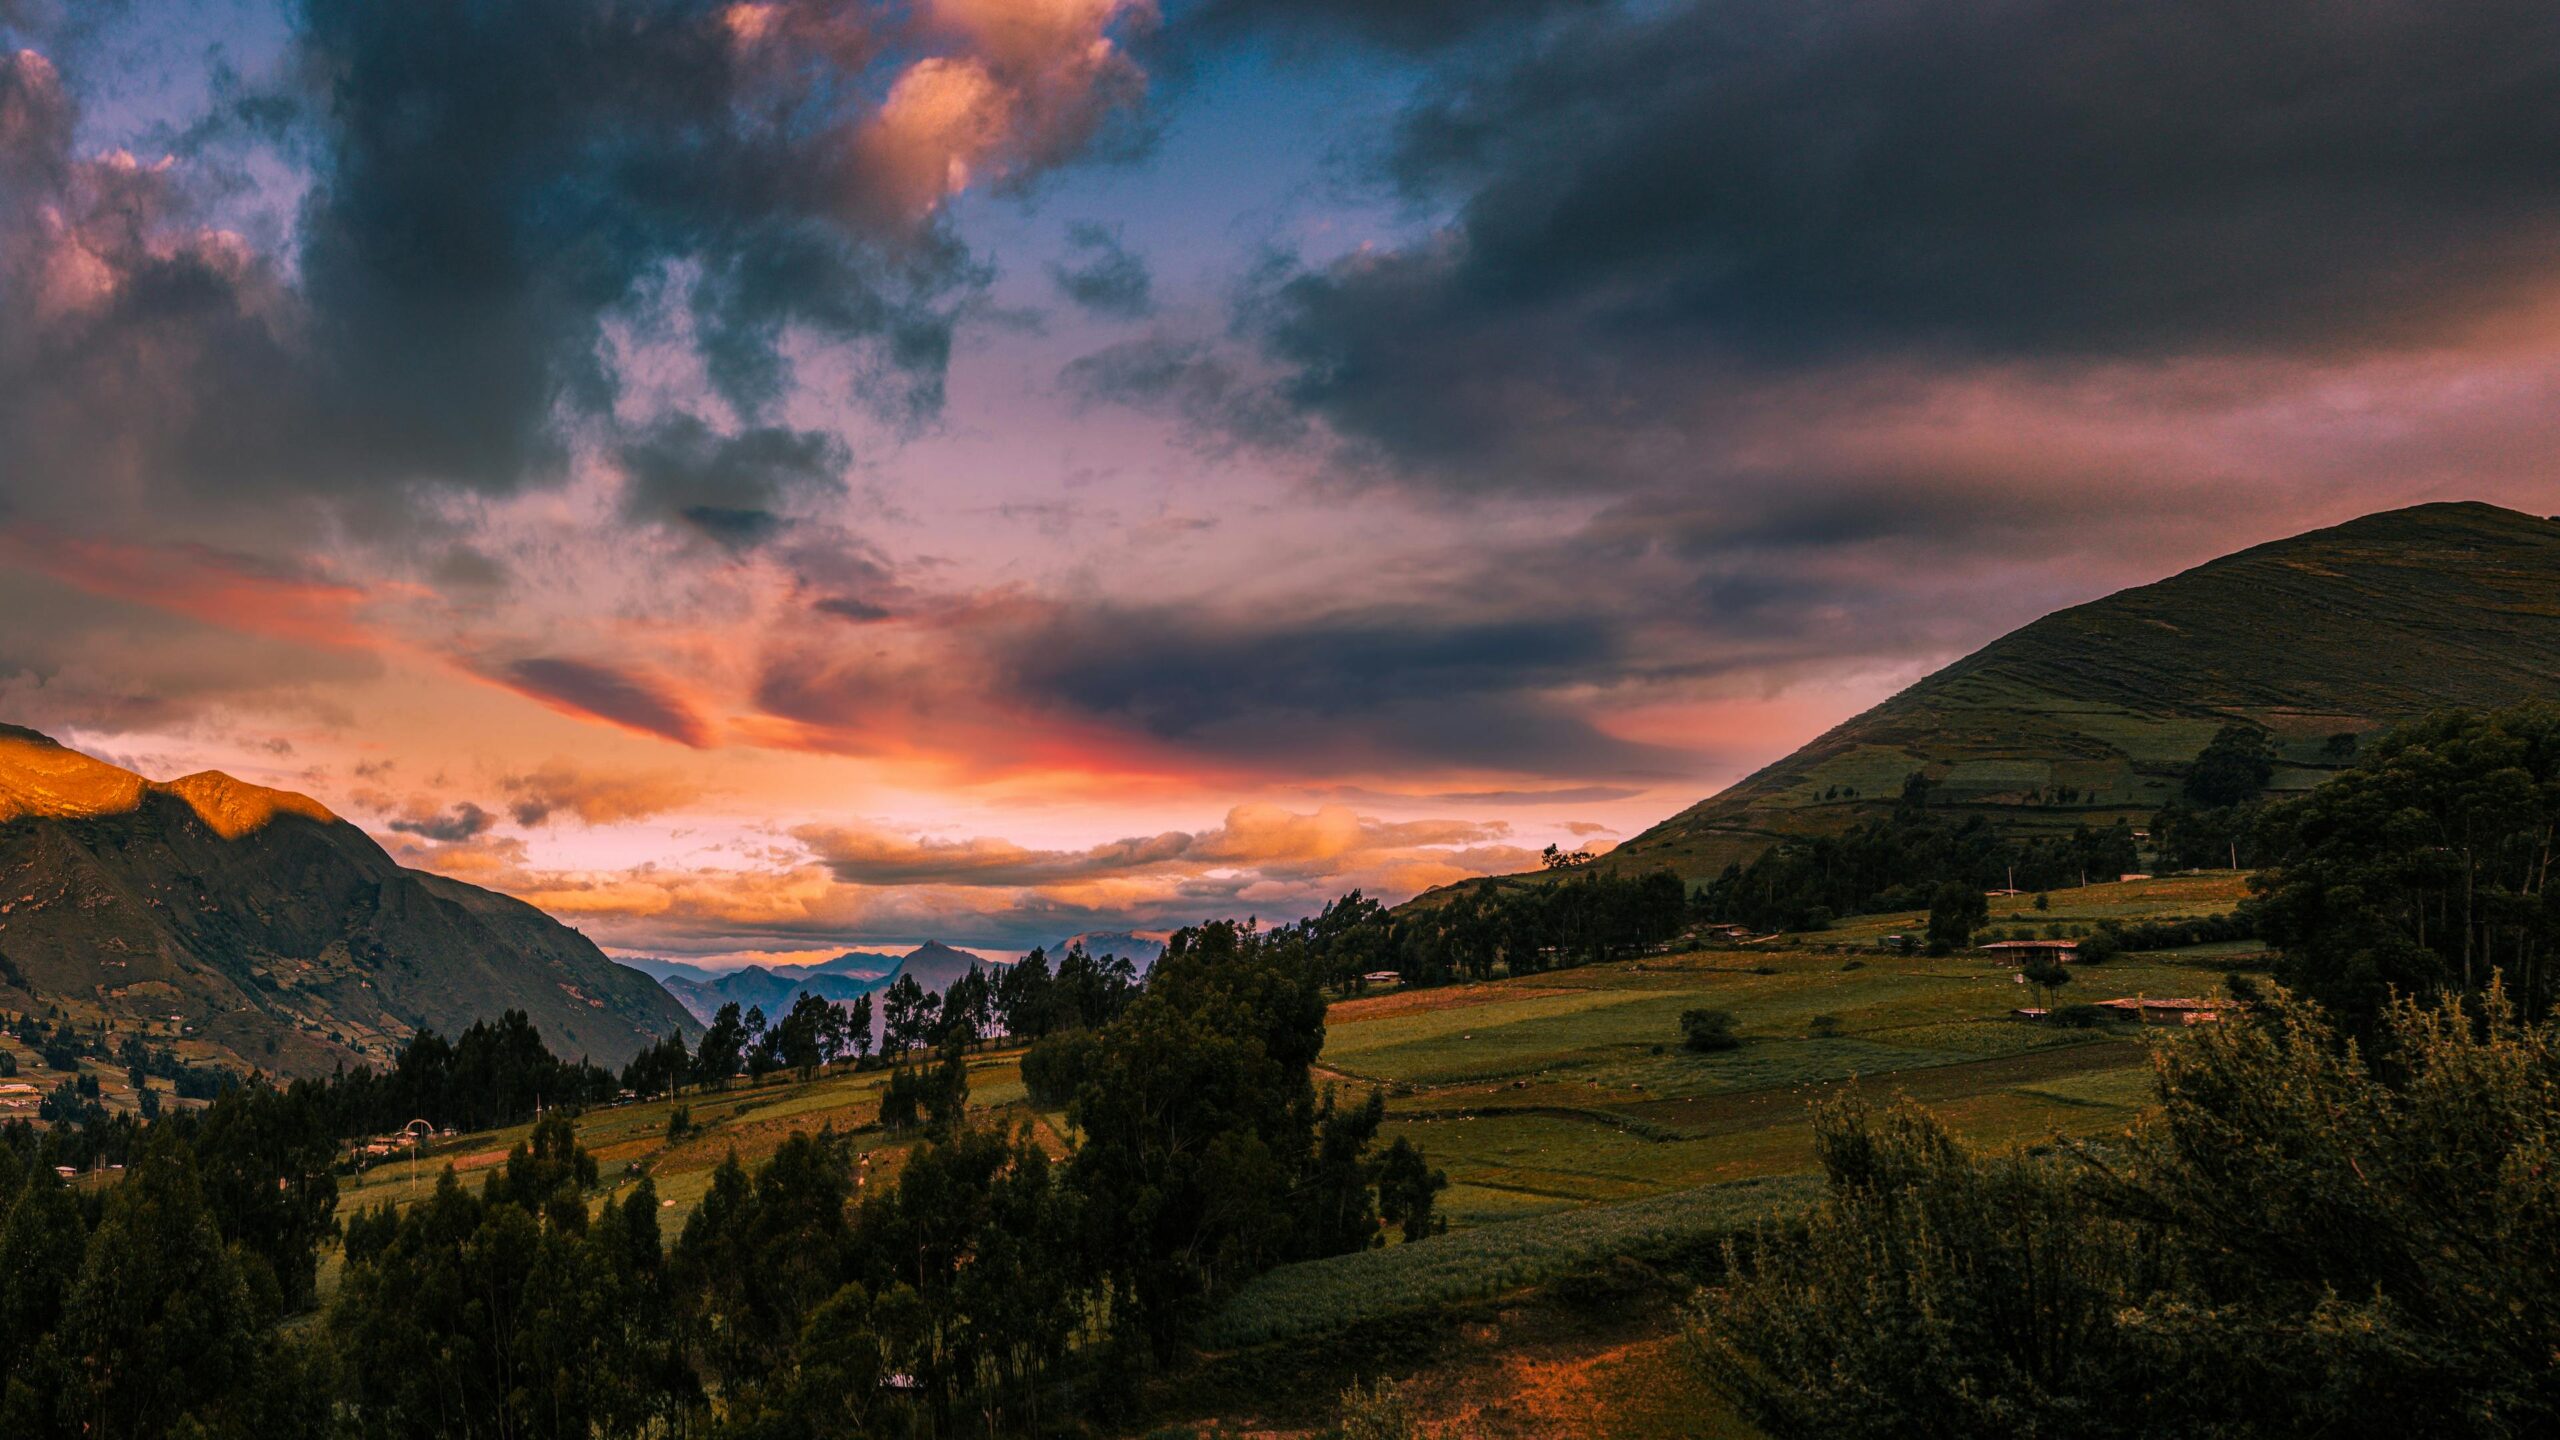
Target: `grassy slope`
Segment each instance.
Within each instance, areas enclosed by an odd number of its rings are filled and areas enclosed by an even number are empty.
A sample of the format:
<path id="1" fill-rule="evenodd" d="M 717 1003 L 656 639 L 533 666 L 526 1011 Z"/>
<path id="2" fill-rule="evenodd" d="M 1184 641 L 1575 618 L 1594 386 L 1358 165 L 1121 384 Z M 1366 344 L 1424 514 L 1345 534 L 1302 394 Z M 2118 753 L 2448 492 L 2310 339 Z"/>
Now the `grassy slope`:
<path id="1" fill-rule="evenodd" d="M 2319 747 L 2338 731 L 2369 732 L 2442 705 L 2493 705 L 2552 695 L 2560 666 L 2560 523 L 2474 503 L 2396 510 L 2250 549 L 2167 579 L 2043 618 L 1940 671 L 1727 790 L 1641 834 L 1614 852 L 1614 863 L 1664 864 L 1701 879 L 1785 836 L 1832 832 L 1883 813 L 1915 769 L 1941 782 L 1940 801 L 1988 814 L 2018 832 L 2149 818 L 2217 726 L 2235 716 L 2268 725 L 2282 741 L 2281 788 L 2309 788 L 2336 766 Z M 2070 807 L 2028 802 L 2065 786 L 2084 795 Z"/>

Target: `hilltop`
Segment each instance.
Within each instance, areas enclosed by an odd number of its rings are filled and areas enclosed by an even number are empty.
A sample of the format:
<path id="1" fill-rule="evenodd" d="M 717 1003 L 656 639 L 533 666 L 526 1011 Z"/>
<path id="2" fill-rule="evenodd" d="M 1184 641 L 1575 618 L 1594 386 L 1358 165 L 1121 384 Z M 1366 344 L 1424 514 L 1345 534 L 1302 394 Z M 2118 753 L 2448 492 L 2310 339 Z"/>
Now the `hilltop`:
<path id="1" fill-rule="evenodd" d="M 559 1052 L 618 1064 L 660 1034 L 697 1028 L 678 1004 L 644 976 L 615 965 L 584 937 L 525 903 L 465 884 L 401 867 L 368 836 L 308 796 L 256 786 L 213 771 L 161 783 L 71 749 L 29 729 L 0 726 L 0 1006 L 18 1010 L 50 1005 L 241 1068 L 317 1074 L 344 1062 L 385 1061 L 421 1026 L 450 1033 L 509 1009 L 524 1010 Z"/>
<path id="2" fill-rule="evenodd" d="M 1887 813 L 1914 772 L 1933 780 L 1931 807 L 1987 815 L 2014 834 L 2148 820 L 2216 729 L 2235 718 L 2266 726 L 2278 744 L 2277 790 L 2306 790 L 2353 759 L 2352 741 L 2438 707 L 2507 705 L 2560 688 L 2560 522 L 2474 502 L 2392 510 L 2238 552 L 2160 581 L 2046 616 L 1957 661 L 1740 782 L 1631 839 L 1608 857 L 1610 865 L 1669 866 L 1693 879 L 1706 878 L 1788 836 L 1836 832 Z"/>

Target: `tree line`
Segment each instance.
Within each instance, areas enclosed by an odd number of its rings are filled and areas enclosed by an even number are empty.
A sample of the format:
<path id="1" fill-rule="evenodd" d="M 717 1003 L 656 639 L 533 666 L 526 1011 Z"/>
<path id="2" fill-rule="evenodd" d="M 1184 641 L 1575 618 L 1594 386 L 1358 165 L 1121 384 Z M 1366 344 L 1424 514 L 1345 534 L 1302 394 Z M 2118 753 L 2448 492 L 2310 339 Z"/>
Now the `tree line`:
<path id="1" fill-rule="evenodd" d="M 1736 862 L 1702 889 L 1698 906 L 1708 918 L 1770 931 L 1817 931 L 1845 916 L 1929 907 L 1944 890 L 1959 889 L 1978 896 L 1997 887 L 2036 891 L 2081 885 L 2091 879 L 2111 879 L 2139 868 L 2139 847 L 2131 828 L 2121 821 L 2102 829 L 2081 825 L 2069 834 L 2012 839 L 1981 814 L 1955 818 L 1929 806 L 1934 783 L 1916 773 L 1909 778 L 1893 813 L 1833 835 L 1782 840 L 1748 862 Z"/>
<path id="2" fill-rule="evenodd" d="M 531 1064 L 505 1019 L 378 1076 L 243 1087 L 145 1129 L 119 1182 L 75 1190 L 51 1170 L 62 1139 L 15 1124 L 0 1139 L 0 1431 L 11 1435 L 341 1437 L 697 1435 L 719 1437 L 1029 1434 L 1078 1415 L 1126 1414 L 1144 1377 L 1177 1358 L 1208 1308 L 1270 1266 L 1431 1233 L 1440 1178 L 1408 1143 L 1379 1144 L 1384 1100 L 1318 1089 L 1326 985 L 1302 934 L 1225 922 L 1179 933 L 1148 979 L 1105 1005 L 1073 963 L 1013 983 L 1024 1025 L 1049 1024 L 1032 1054 L 1072 1057 L 1064 1104 L 1080 1143 L 1063 1156 L 966 1102 L 968 1004 L 942 999 L 940 1038 L 894 1057 L 895 1074 L 954 1076 L 892 1182 L 873 1178 L 859 1134 L 795 1133 L 757 1167 L 729 1157 L 680 1231 L 661 1233 L 661 1199 L 647 1176 L 609 1195 L 566 1110 L 557 1107 L 476 1187 L 449 1171 L 421 1204 L 336 1215 L 335 1131 L 353 1102 L 407 1104 L 442 1079 L 478 1073 L 499 1096 L 569 1076 L 592 1087 L 588 1066 Z M 319 1255 L 338 1237 L 344 1278 L 324 1302 L 317 1283 Z"/>

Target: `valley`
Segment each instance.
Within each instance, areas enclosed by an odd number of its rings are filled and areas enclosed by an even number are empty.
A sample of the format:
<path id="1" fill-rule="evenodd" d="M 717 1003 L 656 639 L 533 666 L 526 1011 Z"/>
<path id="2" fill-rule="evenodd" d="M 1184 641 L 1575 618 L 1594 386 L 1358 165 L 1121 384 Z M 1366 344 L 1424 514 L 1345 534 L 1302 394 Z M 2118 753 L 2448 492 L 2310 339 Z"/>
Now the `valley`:
<path id="1" fill-rule="evenodd" d="M 1849 1091 L 1922 1100 L 1967 1139 L 1997 1147 L 2117 1134 L 2149 1099 L 2151 1046 L 2178 1043 L 2181 1027 L 2109 1021 L 2081 1030 L 2011 1015 L 2027 998 L 2010 967 L 1981 952 L 1935 957 L 1889 953 L 1878 942 L 1921 918 L 1866 916 L 1852 927 L 1493 981 L 1338 998 L 1328 1006 L 1317 1083 L 1388 1094 L 1387 1138 L 1411 1138 L 1447 1176 L 1447 1235 L 1277 1269 L 1225 1300 L 1205 1330 L 1201 1377 L 1168 1379 L 1161 1418 L 1201 1427 L 1311 1435 L 1330 1422 L 1331 1392 L 1189 1411 L 1174 1398 L 1287 1354 L 1336 1352 L 1343 1379 L 1373 1372 L 1357 1352 L 1385 1332 L 1400 1374 L 1423 1372 L 1428 1403 L 1473 1416 L 1463 1434 L 1531 1436 L 1559 1398 L 1645 1411 L 1598 1433 L 1671 1436 L 1700 1399 L 1680 1368 L 1672 1273 L 1701 1262 L 1719 1239 L 1795 1214 L 1814 1194 L 1809 1106 Z M 893 1182 L 914 1141 L 876 1129 L 887 1071 L 871 1068 L 592 1109 L 573 1121 L 612 1201 L 646 1177 L 661 1200 L 665 1233 L 680 1231 L 729 1153 L 753 1169 L 796 1131 L 853 1135 L 861 1189 Z M 2004 902 L 1993 925 L 2076 926 L 2222 913 L 2245 893 L 2244 877 L 2226 872 L 2103 885 Z M 341 1213 L 424 1200 L 448 1164 L 474 1186 L 531 1132 L 520 1126 L 435 1141 L 423 1157 L 384 1159 L 342 1185 Z M 2069 1000 L 2219 995 L 2235 960 L 2211 946 L 2203 953 L 2130 954 L 2075 970 Z M 1063 1114 L 1033 1107 L 1020 1080 L 1021 1051 L 995 1042 L 968 1058 L 969 1107 L 980 1124 L 1030 1123 L 1041 1146 L 1062 1155 L 1074 1138 Z M 1741 1045 L 1712 1055 L 1682 1048 L 1679 1015 L 1700 1006 L 1730 1010 Z M 1633 1288 L 1594 1310 L 1572 1278 L 1615 1275 Z"/>

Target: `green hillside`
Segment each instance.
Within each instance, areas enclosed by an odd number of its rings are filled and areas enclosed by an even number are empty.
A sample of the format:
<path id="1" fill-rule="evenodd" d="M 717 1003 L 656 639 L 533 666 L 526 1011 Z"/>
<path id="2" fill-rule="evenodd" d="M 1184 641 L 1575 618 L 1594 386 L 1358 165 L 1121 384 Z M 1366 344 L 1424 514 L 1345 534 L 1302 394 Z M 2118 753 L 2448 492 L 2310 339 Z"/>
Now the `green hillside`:
<path id="1" fill-rule="evenodd" d="M 2497 706 L 2560 690 L 2560 522 L 2472 502 L 2390 511 L 2242 551 L 2169 578 L 2045 617 L 1956 662 L 1725 791 L 1645 831 L 1612 853 L 1613 864 L 1668 865 L 1693 878 L 1707 877 L 1787 836 L 1830 833 L 1886 813 L 1912 772 L 1933 779 L 1932 808 L 1989 815 L 2014 833 L 2148 820 L 2219 725 L 2236 718 L 2261 723 L 2279 740 L 2278 789 L 2307 789 L 2346 762 L 2331 737 L 2368 734 L 2440 706 Z"/>

